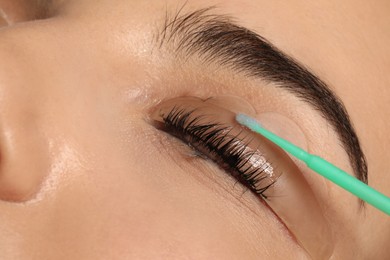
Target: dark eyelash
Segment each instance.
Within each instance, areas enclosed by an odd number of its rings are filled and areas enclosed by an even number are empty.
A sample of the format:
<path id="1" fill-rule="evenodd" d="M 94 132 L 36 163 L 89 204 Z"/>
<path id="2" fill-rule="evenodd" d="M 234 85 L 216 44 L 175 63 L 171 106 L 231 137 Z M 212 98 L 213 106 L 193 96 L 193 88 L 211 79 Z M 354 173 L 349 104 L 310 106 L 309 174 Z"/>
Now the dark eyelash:
<path id="1" fill-rule="evenodd" d="M 164 122 L 164 126 L 163 130 L 177 137 L 206 156 L 214 161 L 234 177 L 245 186 L 255 193 L 266 199 L 264 193 L 269 187 L 273 185 L 274 181 L 270 182 L 264 180 L 269 180 L 269 176 L 265 172 L 265 167 L 254 167 L 247 163 L 254 154 L 258 154 L 260 152 L 246 149 L 251 140 L 244 140 L 246 137 L 239 139 L 238 137 L 241 133 L 234 135 L 231 134 L 232 126 L 226 126 L 216 123 L 205 124 L 200 122 L 203 116 L 195 116 L 191 118 L 195 110 L 188 111 L 182 108 L 175 107 L 166 115 L 162 115 Z M 268 184 L 262 185 L 263 180 Z"/>

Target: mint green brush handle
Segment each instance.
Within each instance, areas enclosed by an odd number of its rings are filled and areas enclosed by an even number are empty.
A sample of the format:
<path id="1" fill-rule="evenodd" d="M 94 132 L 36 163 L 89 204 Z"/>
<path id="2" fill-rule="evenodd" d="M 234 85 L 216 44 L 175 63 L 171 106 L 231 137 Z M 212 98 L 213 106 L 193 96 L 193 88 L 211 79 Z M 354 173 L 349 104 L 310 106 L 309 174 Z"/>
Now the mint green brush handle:
<path id="1" fill-rule="evenodd" d="M 388 215 L 390 215 L 390 198 L 381 193 L 374 189 L 330 163 L 320 157 L 310 154 L 309 159 L 305 162 L 308 166 L 311 169 L 333 182 L 348 191 L 370 204 L 380 210 L 384 212 Z"/>
<path id="2" fill-rule="evenodd" d="M 320 157 L 307 152 L 284 139 L 261 127 L 257 121 L 250 117 L 239 113 L 236 117 L 237 122 L 247 127 L 253 131 L 262 135 L 292 155 L 306 163 L 309 168 L 341 187 L 375 207 L 390 216 L 390 198 L 372 188 L 329 162 Z"/>

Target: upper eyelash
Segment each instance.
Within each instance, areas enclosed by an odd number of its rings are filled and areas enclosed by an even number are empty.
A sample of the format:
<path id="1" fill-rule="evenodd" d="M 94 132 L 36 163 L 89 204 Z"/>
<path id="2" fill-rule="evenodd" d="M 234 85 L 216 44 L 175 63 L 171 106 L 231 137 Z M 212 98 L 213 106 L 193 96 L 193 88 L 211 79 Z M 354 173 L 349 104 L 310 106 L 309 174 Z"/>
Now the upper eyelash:
<path id="1" fill-rule="evenodd" d="M 200 152 L 205 153 L 199 149 L 206 149 L 209 154 L 206 156 L 213 160 L 236 178 L 244 185 L 257 194 L 266 199 L 264 192 L 274 184 L 274 181 L 265 185 L 261 185 L 262 181 L 269 178 L 263 167 L 257 167 L 245 166 L 250 159 L 255 154 L 259 151 L 246 151 L 251 140 L 245 141 L 237 137 L 242 133 L 235 135 L 231 135 L 232 126 L 226 126 L 216 123 L 201 124 L 200 121 L 204 116 L 197 116 L 190 118 L 196 109 L 188 111 L 186 109 L 175 106 L 167 115 L 162 115 L 164 123 L 164 130 L 186 142 Z M 215 155 L 215 158 L 210 158 L 210 155 Z"/>

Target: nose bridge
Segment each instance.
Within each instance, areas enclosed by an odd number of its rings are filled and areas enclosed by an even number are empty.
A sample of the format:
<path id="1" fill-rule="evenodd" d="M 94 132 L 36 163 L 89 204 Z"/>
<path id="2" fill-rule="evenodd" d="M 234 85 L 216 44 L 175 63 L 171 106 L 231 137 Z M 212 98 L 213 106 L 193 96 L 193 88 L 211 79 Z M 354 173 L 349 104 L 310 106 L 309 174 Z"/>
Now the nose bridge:
<path id="1" fill-rule="evenodd" d="M 13 42 L 3 42 L 0 46 L 0 200 L 13 201 L 25 201 L 31 198 L 35 195 L 48 172 L 50 165 L 49 147 L 50 143 L 45 132 L 44 124 L 45 118 L 44 110 L 45 104 L 43 96 L 44 91 L 40 86 L 39 77 L 34 69 L 35 64 L 22 52 L 9 45 Z"/>

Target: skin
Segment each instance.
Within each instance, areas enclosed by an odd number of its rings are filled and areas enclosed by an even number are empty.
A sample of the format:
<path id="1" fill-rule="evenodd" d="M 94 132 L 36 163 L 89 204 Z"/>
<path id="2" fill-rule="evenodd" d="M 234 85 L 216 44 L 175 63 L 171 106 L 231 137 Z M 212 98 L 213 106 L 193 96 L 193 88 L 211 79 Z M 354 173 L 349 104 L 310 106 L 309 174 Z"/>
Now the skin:
<path id="1" fill-rule="evenodd" d="M 211 162 L 192 156 L 193 151 L 185 145 L 155 129 L 148 121 L 148 114 L 160 101 L 179 96 L 196 96 L 204 98 L 226 94 L 246 99 L 259 116 L 272 112 L 287 118 L 299 126 L 299 133 L 285 131 L 286 138 L 304 135 L 307 149 L 324 157 L 347 171 L 352 172 L 348 159 L 334 132 L 319 114 L 297 98 L 231 72 L 216 66 L 202 67 L 195 58 L 180 66 L 167 50 L 153 51 L 152 37 L 157 25 L 163 21 L 166 7 L 175 10 L 182 6 L 182 1 L 76 0 L 55 1 L 43 7 L 48 19 L 36 20 L 40 11 L 25 6 L 32 2 L 2 0 L 0 6 L 8 18 L 1 21 L 0 40 L 0 213 L 0 252 L 3 259 L 305 259 L 315 255 L 294 239 L 294 230 L 289 230 L 253 193 L 234 188 L 235 182 Z M 345 104 L 360 140 L 369 165 L 369 185 L 388 195 L 390 184 L 387 159 L 390 101 L 390 63 L 389 3 L 377 0 L 375 4 L 365 1 L 288 1 L 230 1 L 219 3 L 216 13 L 233 15 L 239 23 L 262 35 L 286 53 L 303 63 L 328 83 Z M 356 198 L 297 164 L 321 209 L 332 234 L 330 259 L 389 259 L 390 218 L 370 206 L 360 208 Z M 209 1 L 188 1 L 185 9 L 189 11 L 215 4 Z M 278 129 L 278 122 L 270 119 L 269 128 Z M 286 182 L 281 184 L 287 191 L 291 185 Z M 296 210 L 303 206 L 297 201 Z"/>

